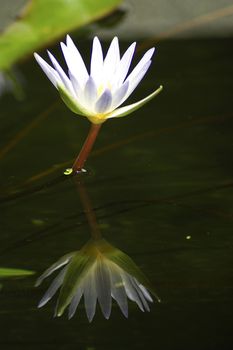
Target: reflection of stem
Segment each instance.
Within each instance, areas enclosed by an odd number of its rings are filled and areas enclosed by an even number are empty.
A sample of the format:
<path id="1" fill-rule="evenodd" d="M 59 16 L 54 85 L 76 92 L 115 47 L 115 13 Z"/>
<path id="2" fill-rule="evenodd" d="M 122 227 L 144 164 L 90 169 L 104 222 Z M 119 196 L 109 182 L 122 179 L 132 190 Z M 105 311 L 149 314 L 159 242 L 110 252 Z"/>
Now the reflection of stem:
<path id="1" fill-rule="evenodd" d="M 100 128 L 102 124 L 91 124 L 91 127 L 87 137 L 83 146 L 81 150 L 72 167 L 73 171 L 77 172 L 81 171 L 87 158 L 90 153 L 97 136 L 99 132 Z"/>
<path id="2" fill-rule="evenodd" d="M 83 207 L 88 223 L 90 227 L 91 233 L 93 239 L 100 239 L 101 237 L 101 232 L 100 232 L 95 213 L 94 211 L 89 197 L 83 182 L 82 183 L 81 174 L 73 178 L 77 186 L 77 187 Z"/>

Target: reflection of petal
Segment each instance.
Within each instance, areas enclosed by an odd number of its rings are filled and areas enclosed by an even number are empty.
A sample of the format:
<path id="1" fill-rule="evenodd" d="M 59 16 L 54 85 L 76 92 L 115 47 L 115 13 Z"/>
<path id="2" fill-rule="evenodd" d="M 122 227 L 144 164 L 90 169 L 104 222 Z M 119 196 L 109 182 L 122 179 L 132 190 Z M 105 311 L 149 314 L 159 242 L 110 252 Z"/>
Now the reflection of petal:
<path id="1" fill-rule="evenodd" d="M 147 289 L 149 285 L 148 281 L 132 260 L 126 254 L 111 246 L 105 240 L 91 240 L 79 251 L 67 255 L 60 259 L 54 264 L 38 279 L 39 283 L 58 268 L 67 264 L 57 276 L 39 303 L 40 308 L 49 301 L 59 288 L 61 287 L 55 312 L 55 316 L 61 316 L 68 306 L 68 315 L 69 319 L 73 317 L 83 295 L 84 297 L 84 303 L 88 320 L 91 322 L 95 314 L 97 299 L 103 314 L 106 319 L 110 317 L 112 305 L 112 298 L 116 301 L 125 317 L 128 317 L 128 306 L 127 297 L 134 302 L 136 302 L 141 311 L 150 311 L 148 303 L 153 301 Z"/>
<path id="2" fill-rule="evenodd" d="M 94 272 L 92 269 L 90 273 L 85 279 L 84 284 L 84 300 L 87 317 L 89 321 L 90 322 L 91 322 L 95 314 L 97 298 L 97 292 L 95 279 Z"/>
<path id="3" fill-rule="evenodd" d="M 57 262 L 52 265 L 46 270 L 44 272 L 37 280 L 35 284 L 36 287 L 40 285 L 44 279 L 51 275 L 52 273 L 69 262 L 72 257 L 72 256 L 76 253 L 72 252 L 60 258 Z"/>
<path id="4" fill-rule="evenodd" d="M 75 313 L 82 296 L 83 292 L 82 287 L 81 289 L 81 285 L 77 290 L 77 291 L 73 298 L 69 307 L 69 311 L 68 315 L 69 319 L 73 317 Z"/>
<path id="5" fill-rule="evenodd" d="M 126 273 L 125 272 L 122 276 L 126 293 L 129 299 L 137 303 L 137 304 L 140 309 L 140 310 L 144 312 L 144 309 L 141 301 L 139 296 L 138 295 L 137 291 L 133 285 L 131 281 L 130 275 L 129 275 Z"/>
<path id="6" fill-rule="evenodd" d="M 50 300 L 60 287 L 62 285 L 67 268 L 66 266 L 57 276 L 53 281 L 52 283 L 40 301 L 38 305 L 38 308 L 42 307 Z"/>
<path id="7" fill-rule="evenodd" d="M 119 271 L 116 266 L 112 267 L 113 263 L 110 268 L 111 268 L 111 293 L 113 298 L 115 299 L 119 306 L 122 312 L 127 319 L 128 316 L 128 308 L 127 297 L 122 278 Z"/>
<path id="8" fill-rule="evenodd" d="M 103 314 L 106 319 L 108 319 L 110 315 L 111 311 L 111 284 L 109 271 L 108 266 L 106 266 L 103 262 L 101 258 L 97 263 L 95 273 L 95 277 L 97 293 L 99 303 Z"/>
<path id="9" fill-rule="evenodd" d="M 145 310 L 149 312 L 150 310 L 147 302 L 139 286 L 139 284 L 135 277 L 130 276 L 130 280 L 131 280 L 133 287 L 134 285 L 135 290 L 137 293 L 142 303 Z"/>
<path id="10" fill-rule="evenodd" d="M 151 297 L 149 293 L 146 289 L 142 284 L 139 284 L 139 287 L 143 293 L 144 297 L 150 302 L 153 303 L 153 299 Z"/>

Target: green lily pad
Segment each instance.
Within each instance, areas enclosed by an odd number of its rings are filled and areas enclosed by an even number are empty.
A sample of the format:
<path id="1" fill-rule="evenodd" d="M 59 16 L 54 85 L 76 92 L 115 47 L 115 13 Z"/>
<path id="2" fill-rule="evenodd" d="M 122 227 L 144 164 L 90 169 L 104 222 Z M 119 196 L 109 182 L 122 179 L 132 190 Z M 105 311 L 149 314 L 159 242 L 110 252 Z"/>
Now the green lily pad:
<path id="1" fill-rule="evenodd" d="M 121 0 L 71 0 L 36 0 L 32 0 L 24 9 L 19 20 L 10 25 L 0 37 L 0 70 L 6 70 L 19 59 L 25 55 L 29 54 L 66 33 L 83 26 L 105 15 L 114 9 L 121 1 Z"/>
<path id="2" fill-rule="evenodd" d="M 28 276 L 33 274 L 36 272 L 29 270 L 20 269 L 8 268 L 0 268 L 0 279 L 2 278 L 19 277 Z"/>

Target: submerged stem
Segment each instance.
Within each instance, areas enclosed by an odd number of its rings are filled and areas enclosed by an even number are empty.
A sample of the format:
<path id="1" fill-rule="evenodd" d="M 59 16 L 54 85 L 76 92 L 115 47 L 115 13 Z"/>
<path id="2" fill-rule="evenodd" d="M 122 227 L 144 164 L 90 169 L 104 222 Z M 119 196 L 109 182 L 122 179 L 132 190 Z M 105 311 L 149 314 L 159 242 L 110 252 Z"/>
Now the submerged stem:
<path id="1" fill-rule="evenodd" d="M 91 124 L 91 128 L 90 129 L 87 137 L 81 150 L 72 167 L 72 168 L 74 172 L 78 172 L 82 170 L 85 162 L 87 159 L 91 151 L 102 124 Z"/>
<path id="2" fill-rule="evenodd" d="M 83 207 L 84 212 L 86 216 L 88 224 L 90 228 L 91 234 L 92 239 L 98 240 L 102 238 L 101 233 L 98 224 L 94 209 L 93 208 L 90 198 L 83 182 L 81 176 L 74 176 L 73 178 L 77 189 L 79 194 L 80 199 Z"/>

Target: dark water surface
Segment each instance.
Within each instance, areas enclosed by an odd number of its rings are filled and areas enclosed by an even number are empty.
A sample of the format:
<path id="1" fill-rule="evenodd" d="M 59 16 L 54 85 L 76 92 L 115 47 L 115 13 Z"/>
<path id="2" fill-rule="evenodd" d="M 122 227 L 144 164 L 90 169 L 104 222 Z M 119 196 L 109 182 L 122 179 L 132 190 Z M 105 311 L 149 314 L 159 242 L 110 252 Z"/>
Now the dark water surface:
<path id="1" fill-rule="evenodd" d="M 106 321 L 98 309 L 92 324 L 87 323 L 83 302 L 70 322 L 65 315 L 57 320 L 53 318 L 55 299 L 39 311 L 36 306 L 48 285 L 44 283 L 37 290 L 33 287 L 36 276 L 21 279 L 1 280 L 0 303 L 0 349 L 7 349 L 169 349 L 232 349 L 233 267 L 232 263 L 233 223 L 233 121 L 232 106 L 233 40 L 216 40 L 166 41 L 158 44 L 158 53 L 146 77 L 132 97 L 131 102 L 141 98 L 161 84 L 165 90 L 149 104 L 128 117 L 108 121 L 104 124 L 95 146 L 95 151 L 87 164 L 88 173 L 85 182 L 104 236 L 108 241 L 131 256 L 148 277 L 162 300 L 161 304 L 153 303 L 150 313 L 143 313 L 132 303 L 129 310 L 129 319 L 125 319 L 115 304 L 110 319 Z M 88 240 L 90 231 L 73 181 L 67 178 L 63 182 L 62 173 L 65 168 L 71 165 L 80 148 L 89 128 L 88 121 L 71 113 L 61 102 L 52 86 L 33 60 L 29 59 L 18 67 L 23 77 L 26 100 L 18 102 L 9 94 L 1 97 L 1 211 L 0 266 L 31 269 L 39 274 L 65 253 L 78 249 Z"/>

